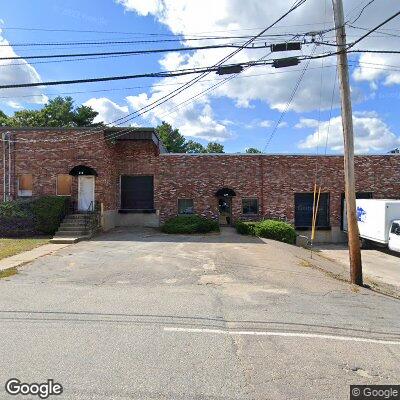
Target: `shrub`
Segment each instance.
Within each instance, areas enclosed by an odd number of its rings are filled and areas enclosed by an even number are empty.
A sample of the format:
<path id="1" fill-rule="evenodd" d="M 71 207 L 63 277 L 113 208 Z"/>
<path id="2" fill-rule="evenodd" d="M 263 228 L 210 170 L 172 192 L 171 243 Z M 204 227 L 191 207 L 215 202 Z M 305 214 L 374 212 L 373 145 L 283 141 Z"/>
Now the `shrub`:
<path id="1" fill-rule="evenodd" d="M 162 231 L 166 233 L 174 234 L 179 233 L 206 233 L 214 231 L 219 231 L 219 224 L 215 221 L 195 215 L 183 215 L 168 219 L 162 227 Z"/>
<path id="2" fill-rule="evenodd" d="M 16 201 L 9 201 L 0 203 L 0 231 L 1 237 L 17 237 L 33 235 L 37 234 L 35 227 L 34 217 L 30 208 L 29 202 L 22 200 L 18 200 Z"/>
<path id="3" fill-rule="evenodd" d="M 255 234 L 260 237 L 272 239 L 291 244 L 295 244 L 296 240 L 296 234 L 295 230 L 293 226 L 285 222 L 273 220 L 264 220 L 256 224 L 255 229 Z"/>
<path id="4" fill-rule="evenodd" d="M 257 222 L 251 221 L 240 221 L 240 220 L 236 222 L 235 227 L 238 233 L 245 235 L 255 235 L 255 228 L 257 224 Z"/>
<path id="5" fill-rule="evenodd" d="M 42 233 L 51 235 L 55 233 L 59 227 L 60 223 L 65 215 L 66 206 L 69 199 L 68 197 L 58 196 L 45 196 L 36 199 L 32 201 L 31 206 L 32 211 L 35 219 L 35 226 L 37 230 Z"/>
<path id="6" fill-rule="evenodd" d="M 7 202 L 0 203 L 0 217 L 7 218 L 25 218 L 29 217 L 29 207 L 27 207 L 27 203 L 26 202 L 18 201 L 5 201 Z"/>

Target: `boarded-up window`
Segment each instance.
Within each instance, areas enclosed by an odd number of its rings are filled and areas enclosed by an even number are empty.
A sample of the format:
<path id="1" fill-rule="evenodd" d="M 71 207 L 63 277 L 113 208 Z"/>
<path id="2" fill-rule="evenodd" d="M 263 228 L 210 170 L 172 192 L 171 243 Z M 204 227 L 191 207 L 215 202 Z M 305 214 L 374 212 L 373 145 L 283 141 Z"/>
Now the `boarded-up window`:
<path id="1" fill-rule="evenodd" d="M 72 180 L 72 176 L 67 174 L 60 174 L 58 175 L 57 176 L 57 195 L 66 196 L 70 196 L 71 194 Z"/>
<path id="2" fill-rule="evenodd" d="M 33 178 L 31 174 L 23 174 L 18 177 L 18 196 L 23 197 L 32 196 L 33 184 Z"/>

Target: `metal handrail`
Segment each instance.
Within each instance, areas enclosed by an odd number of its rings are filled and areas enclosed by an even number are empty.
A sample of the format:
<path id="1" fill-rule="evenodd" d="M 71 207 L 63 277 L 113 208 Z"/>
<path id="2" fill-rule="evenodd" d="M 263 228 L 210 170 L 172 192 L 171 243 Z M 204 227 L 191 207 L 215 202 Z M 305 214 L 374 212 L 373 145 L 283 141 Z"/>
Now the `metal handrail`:
<path id="1" fill-rule="evenodd" d="M 98 227 L 99 225 L 99 217 L 98 202 L 96 201 L 91 201 L 89 206 L 85 215 L 85 231 L 86 233 L 89 225 L 90 223 L 90 228 L 91 230 Z"/>

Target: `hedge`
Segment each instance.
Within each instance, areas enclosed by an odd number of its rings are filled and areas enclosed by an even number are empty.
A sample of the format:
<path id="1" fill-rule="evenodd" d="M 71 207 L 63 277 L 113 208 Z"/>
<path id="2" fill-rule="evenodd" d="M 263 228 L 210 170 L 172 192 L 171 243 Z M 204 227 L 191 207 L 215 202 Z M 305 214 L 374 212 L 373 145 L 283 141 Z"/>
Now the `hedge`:
<path id="1" fill-rule="evenodd" d="M 255 222 L 237 221 L 236 226 L 237 232 L 242 234 L 253 235 L 274 240 L 280 241 L 285 243 L 294 244 L 296 243 L 296 234 L 295 230 L 293 226 L 285 222 L 274 220 L 263 220 L 259 222 Z"/>
<path id="2" fill-rule="evenodd" d="M 25 236 L 39 234 L 53 235 L 56 232 L 65 214 L 70 197 L 56 196 L 45 196 L 27 200 L 18 200 L 6 202 L 0 204 L 0 231 L 3 236 Z"/>
<path id="3" fill-rule="evenodd" d="M 183 234 L 202 233 L 206 233 L 216 231 L 216 232 L 220 231 L 218 222 L 205 218 L 201 217 L 197 215 L 182 215 L 169 219 L 161 228 L 163 232 L 171 234 Z"/>
<path id="4" fill-rule="evenodd" d="M 237 221 L 235 226 L 238 233 L 246 235 L 255 235 L 255 226 L 256 226 L 258 222 L 250 221 L 239 221 L 241 220 Z"/>
<path id="5" fill-rule="evenodd" d="M 57 196 L 46 196 L 35 199 L 32 203 L 32 211 L 35 217 L 36 227 L 39 232 L 52 235 L 56 232 L 61 222 L 65 215 L 68 201 L 69 201 L 69 197 Z"/>

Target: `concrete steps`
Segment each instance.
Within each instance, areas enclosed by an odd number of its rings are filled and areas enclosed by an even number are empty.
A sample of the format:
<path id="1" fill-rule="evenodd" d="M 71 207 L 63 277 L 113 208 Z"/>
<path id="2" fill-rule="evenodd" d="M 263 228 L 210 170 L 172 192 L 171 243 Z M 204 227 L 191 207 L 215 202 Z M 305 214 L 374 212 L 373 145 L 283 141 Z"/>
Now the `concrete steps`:
<path id="1" fill-rule="evenodd" d="M 58 230 L 50 242 L 55 243 L 74 243 L 79 241 L 88 239 L 92 237 L 93 233 L 88 225 L 88 223 L 93 216 L 93 214 L 87 213 L 80 213 L 78 214 L 73 214 L 67 215 L 60 225 Z"/>

